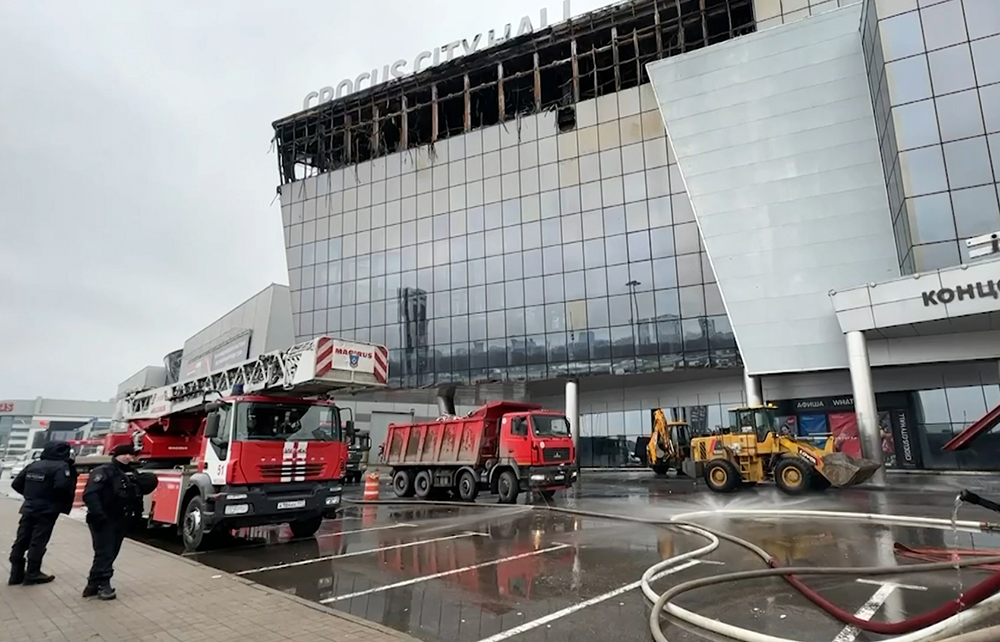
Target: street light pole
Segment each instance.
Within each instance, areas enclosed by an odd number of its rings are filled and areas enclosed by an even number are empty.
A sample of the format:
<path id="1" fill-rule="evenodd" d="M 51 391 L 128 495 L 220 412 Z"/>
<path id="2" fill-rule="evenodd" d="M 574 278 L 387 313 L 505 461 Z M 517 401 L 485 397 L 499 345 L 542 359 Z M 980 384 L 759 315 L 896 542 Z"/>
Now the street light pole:
<path id="1" fill-rule="evenodd" d="M 630 308 L 630 321 L 633 344 L 633 350 L 636 350 L 636 328 L 638 311 L 638 307 L 635 288 L 641 285 L 641 282 L 633 279 L 624 284 L 629 288 Z"/>

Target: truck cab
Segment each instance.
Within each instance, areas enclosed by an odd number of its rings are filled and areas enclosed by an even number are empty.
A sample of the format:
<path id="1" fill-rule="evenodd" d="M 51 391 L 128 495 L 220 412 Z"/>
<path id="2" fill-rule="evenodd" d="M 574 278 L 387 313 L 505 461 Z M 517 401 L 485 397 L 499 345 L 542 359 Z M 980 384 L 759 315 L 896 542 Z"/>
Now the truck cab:
<path id="1" fill-rule="evenodd" d="M 508 458 L 515 463 L 528 483 L 522 490 L 545 490 L 550 486 L 564 486 L 575 471 L 566 470 L 566 465 L 575 462 L 570 426 L 565 416 L 552 411 L 533 411 L 509 413 L 502 417 L 499 450 L 501 459 Z"/>
<path id="2" fill-rule="evenodd" d="M 203 514 L 195 517 L 190 498 L 182 502 L 182 535 L 189 538 L 186 531 L 200 523 L 226 530 L 243 527 L 288 522 L 296 537 L 311 536 L 319 527 L 324 516 L 333 517 L 340 505 L 348 448 L 344 442 L 339 408 L 332 402 L 324 400 L 247 395 L 230 397 L 211 405 L 204 421 L 204 439 L 200 441 L 200 454 L 195 459 L 199 471 L 211 485 L 212 493 L 202 484 Z M 195 489 L 190 488 L 187 494 L 196 495 Z"/>

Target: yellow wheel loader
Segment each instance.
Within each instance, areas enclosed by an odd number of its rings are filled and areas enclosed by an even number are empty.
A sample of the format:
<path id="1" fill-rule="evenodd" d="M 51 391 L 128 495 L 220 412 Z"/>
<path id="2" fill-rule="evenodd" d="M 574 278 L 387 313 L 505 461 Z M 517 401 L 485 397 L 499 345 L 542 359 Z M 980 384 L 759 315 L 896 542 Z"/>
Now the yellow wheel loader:
<path id="1" fill-rule="evenodd" d="M 730 410 L 730 427 L 728 432 L 692 439 L 691 446 L 693 460 L 703 466 L 704 477 L 710 489 L 717 492 L 733 492 L 743 485 L 750 485 L 773 479 L 779 489 L 790 494 L 799 494 L 811 489 L 822 490 L 831 485 L 838 487 L 853 486 L 867 481 L 880 466 L 868 459 L 857 459 L 834 450 L 834 438 L 830 436 L 822 449 L 795 438 L 779 429 L 774 406 L 741 408 Z"/>
<path id="2" fill-rule="evenodd" d="M 669 468 L 674 468 L 678 475 L 686 475 L 695 478 L 701 470 L 691 458 L 691 431 L 686 421 L 674 419 L 667 419 L 663 409 L 658 409 L 654 412 L 653 421 L 653 427 L 647 447 L 647 454 L 648 464 L 657 475 L 665 475 Z"/>

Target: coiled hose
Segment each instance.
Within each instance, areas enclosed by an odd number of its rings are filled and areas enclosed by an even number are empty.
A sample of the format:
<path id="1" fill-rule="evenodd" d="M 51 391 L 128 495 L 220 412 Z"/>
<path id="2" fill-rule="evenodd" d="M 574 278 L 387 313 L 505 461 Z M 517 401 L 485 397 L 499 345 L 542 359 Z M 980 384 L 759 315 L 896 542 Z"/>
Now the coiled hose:
<path id="1" fill-rule="evenodd" d="M 660 627 L 660 614 L 664 612 L 703 629 L 745 642 L 799 642 L 742 628 L 694 613 L 670 602 L 678 595 L 697 588 L 761 577 L 782 577 L 826 612 L 840 621 L 864 630 L 896 636 L 881 642 L 923 642 L 958 631 L 1000 610 L 1000 573 L 993 574 L 955 599 L 928 613 L 896 623 L 879 623 L 862 620 L 838 607 L 799 580 L 796 575 L 866 575 L 871 576 L 908 574 L 1000 563 L 1000 555 L 969 560 L 900 566 L 868 567 L 778 567 L 777 562 L 767 551 L 747 540 L 688 520 L 707 516 L 738 517 L 775 517 L 775 511 L 740 509 L 690 512 L 663 520 L 559 507 L 550 505 L 531 505 L 530 510 L 542 510 L 579 516 L 641 523 L 675 528 L 702 536 L 709 542 L 699 549 L 671 557 L 648 568 L 641 577 L 641 590 L 654 605 L 649 618 L 650 633 L 656 642 L 669 642 Z M 649 586 L 659 573 L 686 560 L 702 557 L 715 550 L 723 539 L 747 549 L 762 559 L 770 568 L 717 575 L 680 584 L 659 595 Z M 981 522 L 947 520 L 932 518 L 864 513 L 788 509 L 779 511 L 780 516 L 820 519 L 837 519 L 934 528 L 955 528 L 973 532 L 983 530 L 987 525 Z M 369 500 L 348 503 L 386 505 L 430 505 L 491 508 L 495 505 L 451 501 Z"/>

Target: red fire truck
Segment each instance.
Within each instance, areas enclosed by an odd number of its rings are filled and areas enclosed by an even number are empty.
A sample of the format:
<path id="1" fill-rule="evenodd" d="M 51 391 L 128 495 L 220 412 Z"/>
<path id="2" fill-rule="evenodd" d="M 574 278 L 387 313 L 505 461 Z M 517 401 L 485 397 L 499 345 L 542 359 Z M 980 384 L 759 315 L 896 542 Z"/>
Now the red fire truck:
<path id="1" fill-rule="evenodd" d="M 340 505 L 348 448 L 344 433 L 354 429 L 328 395 L 335 390 L 351 391 L 385 387 L 387 378 L 387 350 L 381 346 L 340 340 L 323 336 L 204 376 L 159 388 L 130 394 L 121 402 L 119 422 L 105 438 L 104 453 L 108 453 L 119 443 L 131 441 L 142 448 L 141 470 L 156 473 L 159 482 L 154 492 L 146 497 L 145 516 L 150 525 L 177 527 L 187 550 L 194 550 L 236 528 L 287 523 L 296 537 L 309 537 L 319 528 L 324 517 L 333 516 Z M 108 460 L 107 455 L 77 459 L 77 465 L 82 473 Z"/>
<path id="2" fill-rule="evenodd" d="M 577 478 L 576 457 L 568 420 L 561 412 L 545 410 L 537 404 L 498 401 L 488 403 L 465 417 L 445 416 L 435 421 L 389 426 L 383 450 L 384 462 L 392 467 L 392 485 L 398 497 L 416 496 L 427 500 L 435 491 L 450 490 L 463 501 L 473 501 L 481 489 L 498 494 L 501 503 L 516 503 L 520 491 L 535 492 L 548 499 L 559 489 L 571 487 Z"/>

